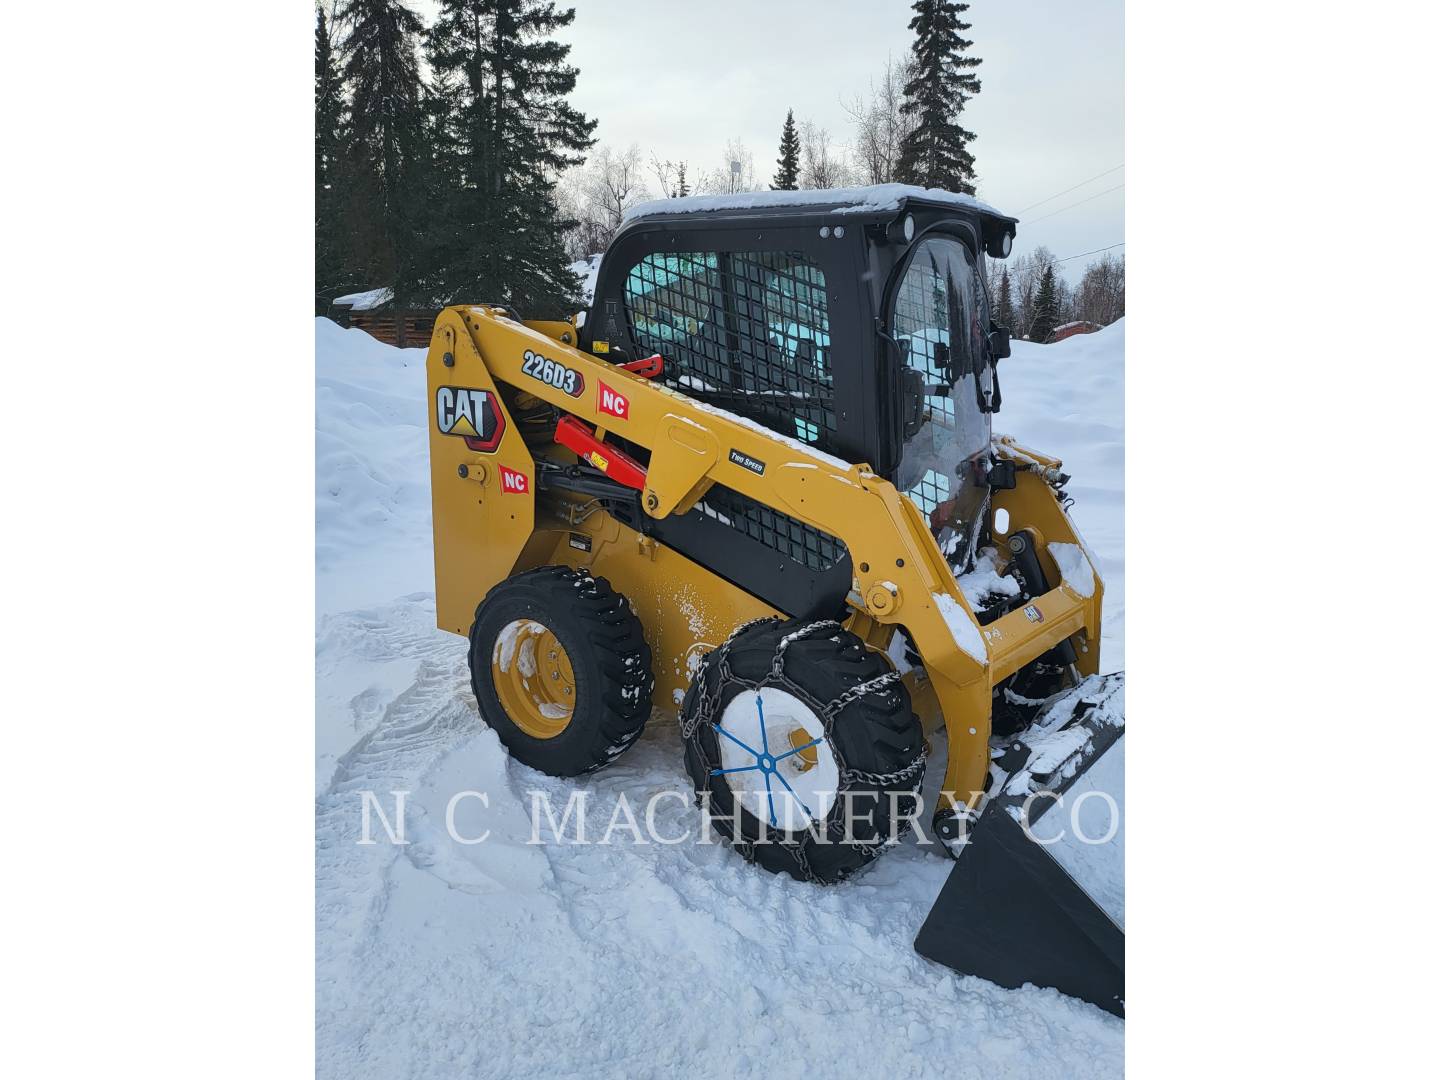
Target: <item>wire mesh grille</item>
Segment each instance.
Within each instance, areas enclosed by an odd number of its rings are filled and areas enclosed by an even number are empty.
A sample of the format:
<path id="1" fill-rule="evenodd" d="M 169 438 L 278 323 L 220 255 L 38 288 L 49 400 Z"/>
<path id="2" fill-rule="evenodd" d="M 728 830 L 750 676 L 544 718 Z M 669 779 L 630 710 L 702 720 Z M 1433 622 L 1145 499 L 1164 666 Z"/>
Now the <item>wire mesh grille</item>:
<path id="1" fill-rule="evenodd" d="M 797 252 L 689 252 L 648 254 L 628 272 L 625 285 L 625 307 L 632 339 L 639 350 L 658 352 L 666 358 L 663 382 L 688 394 L 760 422 L 776 432 L 829 449 L 836 429 L 826 282 L 822 270 Z"/>
<path id="2" fill-rule="evenodd" d="M 701 512 L 732 527 L 817 573 L 832 568 L 847 555 L 846 547 L 839 539 L 720 485 L 714 485 L 697 507 Z"/>
<path id="3" fill-rule="evenodd" d="M 905 493 L 918 507 L 928 515 L 938 506 L 950 498 L 951 485 L 950 478 L 934 470 L 928 470 L 920 481 L 909 489 Z"/>

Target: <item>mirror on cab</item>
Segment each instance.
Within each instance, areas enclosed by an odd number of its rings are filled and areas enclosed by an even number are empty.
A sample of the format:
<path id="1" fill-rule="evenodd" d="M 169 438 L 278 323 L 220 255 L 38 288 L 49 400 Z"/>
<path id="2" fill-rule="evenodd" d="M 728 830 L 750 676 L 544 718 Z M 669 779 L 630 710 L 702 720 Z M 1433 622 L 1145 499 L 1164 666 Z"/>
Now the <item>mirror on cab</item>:
<path id="1" fill-rule="evenodd" d="M 908 440 L 917 434 L 923 425 L 926 411 L 926 389 L 923 373 L 916 368 L 906 367 L 901 369 L 901 396 L 902 418 L 904 438 Z"/>
<path id="2" fill-rule="evenodd" d="M 1010 340 L 1010 333 L 1009 328 L 992 323 L 989 335 L 989 347 L 992 360 L 997 360 L 1009 357 L 1011 353 Z"/>

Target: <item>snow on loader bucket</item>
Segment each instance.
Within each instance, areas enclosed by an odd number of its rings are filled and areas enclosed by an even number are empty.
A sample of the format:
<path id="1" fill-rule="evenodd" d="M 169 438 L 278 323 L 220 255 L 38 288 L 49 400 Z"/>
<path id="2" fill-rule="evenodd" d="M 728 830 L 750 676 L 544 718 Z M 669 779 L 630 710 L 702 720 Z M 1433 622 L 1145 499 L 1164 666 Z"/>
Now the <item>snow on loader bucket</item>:
<path id="1" fill-rule="evenodd" d="M 1051 699 L 1028 730 L 1003 741 L 995 753 L 995 786 L 916 940 L 915 949 L 930 960 L 1012 989 L 1027 983 L 1054 988 L 1124 1017 L 1123 828 L 1122 820 L 1124 705 L 1123 674 L 1090 677 Z"/>

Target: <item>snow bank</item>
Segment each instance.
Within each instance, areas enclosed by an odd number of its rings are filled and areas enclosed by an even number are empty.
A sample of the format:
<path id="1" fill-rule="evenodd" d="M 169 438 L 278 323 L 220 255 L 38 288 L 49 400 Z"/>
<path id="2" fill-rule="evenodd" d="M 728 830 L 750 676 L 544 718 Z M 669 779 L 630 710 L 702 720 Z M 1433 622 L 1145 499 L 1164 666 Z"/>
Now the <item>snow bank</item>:
<path id="1" fill-rule="evenodd" d="M 1069 512 L 1090 551 L 1096 556 L 1104 587 L 1101 668 L 1107 672 L 1124 668 L 1124 324 L 1123 320 L 1093 334 L 1078 335 L 1049 346 L 1012 340 L 1012 356 L 998 363 L 1004 404 L 992 422 L 996 434 L 1011 434 L 1024 446 L 1062 458 L 1064 471 L 1073 477 L 1066 489 L 1076 502 Z"/>
<path id="2" fill-rule="evenodd" d="M 623 220 L 628 221 L 649 216 L 717 211 L 837 205 L 836 214 L 897 210 L 904 199 L 921 198 L 1003 217 L 1002 212 L 971 196 L 939 189 L 892 183 L 862 187 L 791 191 L 763 191 L 652 200 L 635 204 L 625 211 Z"/>
<path id="3" fill-rule="evenodd" d="M 394 349 L 358 329 L 345 329 L 321 317 L 316 320 L 316 560 L 317 602 L 320 612 L 339 611 L 434 587 L 429 489 L 425 349 Z"/>

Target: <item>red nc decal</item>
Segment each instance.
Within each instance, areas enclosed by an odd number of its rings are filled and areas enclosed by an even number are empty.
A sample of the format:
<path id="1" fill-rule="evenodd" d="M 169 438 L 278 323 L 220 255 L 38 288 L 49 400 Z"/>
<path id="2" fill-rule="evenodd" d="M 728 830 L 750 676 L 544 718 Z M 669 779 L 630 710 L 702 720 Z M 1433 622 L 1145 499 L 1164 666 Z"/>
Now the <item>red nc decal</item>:
<path id="1" fill-rule="evenodd" d="M 525 473 L 517 471 L 501 465 L 499 468 L 502 492 L 528 494 L 530 490 L 528 477 Z"/>
<path id="2" fill-rule="evenodd" d="M 609 415 L 624 419 L 629 419 L 629 402 L 626 396 L 612 389 L 602 382 L 598 383 L 598 409 L 600 413 Z"/>

